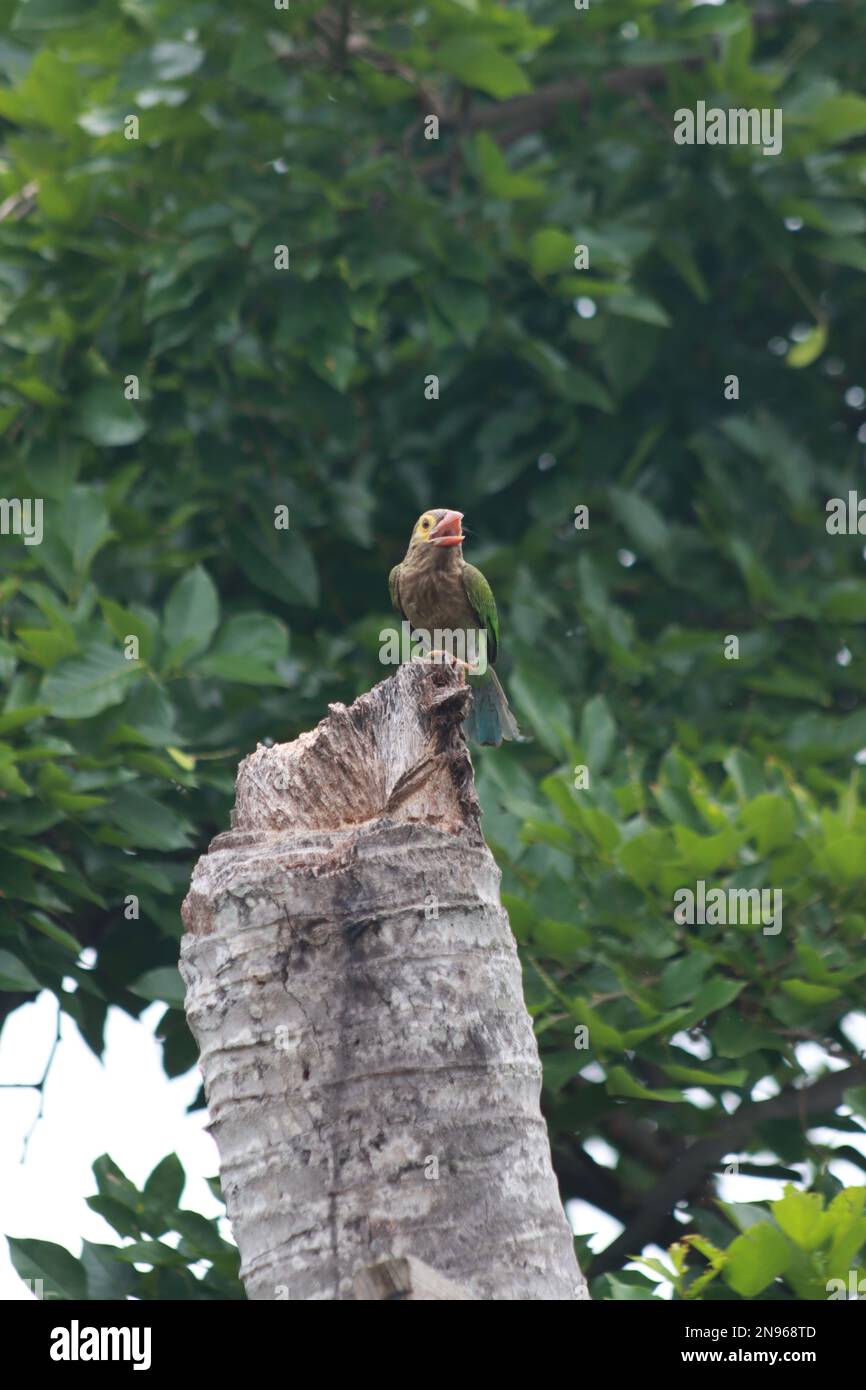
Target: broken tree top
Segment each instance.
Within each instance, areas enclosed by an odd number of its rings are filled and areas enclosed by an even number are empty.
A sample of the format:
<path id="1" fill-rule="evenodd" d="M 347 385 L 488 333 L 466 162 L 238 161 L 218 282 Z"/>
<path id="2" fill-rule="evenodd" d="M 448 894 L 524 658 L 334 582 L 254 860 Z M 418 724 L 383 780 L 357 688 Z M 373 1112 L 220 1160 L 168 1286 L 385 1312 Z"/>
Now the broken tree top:
<path id="1" fill-rule="evenodd" d="M 472 767 L 460 727 L 470 692 L 450 665 L 412 662 L 349 706 L 335 705 L 317 728 L 289 744 L 259 748 L 240 765 L 232 830 L 217 837 L 197 864 L 182 914 L 187 928 L 180 951 L 188 1021 L 199 1046 L 212 1132 L 219 1148 L 223 1190 L 241 1255 L 241 1275 L 251 1299 L 356 1299 L 355 1273 L 382 1260 L 418 1259 L 473 1297 L 487 1299 L 569 1299 L 586 1297 L 551 1165 L 549 1143 L 539 1107 L 541 1070 L 514 940 L 499 898 L 499 870 L 482 838 Z"/>
<path id="2" fill-rule="evenodd" d="M 231 832 L 339 830 L 384 817 L 399 823 L 422 822 L 481 841 L 480 814 L 468 750 L 459 730 L 471 693 L 452 666 L 433 662 L 412 662 L 398 668 L 397 673 L 349 705 L 330 704 L 328 717 L 290 744 L 261 745 L 239 765 Z M 184 917 L 188 930 L 196 932 L 196 922 L 185 907 Z M 217 836 L 210 849 L 220 849 L 224 837 Z"/>

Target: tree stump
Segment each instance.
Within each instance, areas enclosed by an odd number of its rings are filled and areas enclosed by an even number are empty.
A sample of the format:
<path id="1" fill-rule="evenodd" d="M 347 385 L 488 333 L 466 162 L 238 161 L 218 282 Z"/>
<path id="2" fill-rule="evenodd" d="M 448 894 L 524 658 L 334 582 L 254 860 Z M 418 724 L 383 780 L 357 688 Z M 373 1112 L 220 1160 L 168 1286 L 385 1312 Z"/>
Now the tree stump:
<path id="1" fill-rule="evenodd" d="M 240 764 L 231 831 L 217 836 L 197 865 L 185 904 L 181 962 L 189 1024 L 199 1046 L 212 1131 L 220 1151 L 222 1188 L 242 1260 L 242 1277 L 250 1299 L 354 1299 L 353 1275 L 378 1261 L 413 1257 L 479 1300 L 588 1298 L 559 1196 L 539 1102 L 541 1070 L 513 937 L 499 898 L 499 871 L 482 837 L 472 767 L 460 727 L 470 692 L 450 666 L 416 662 L 404 666 L 349 707 L 333 705 L 327 718 L 293 743 L 259 748 Z"/>

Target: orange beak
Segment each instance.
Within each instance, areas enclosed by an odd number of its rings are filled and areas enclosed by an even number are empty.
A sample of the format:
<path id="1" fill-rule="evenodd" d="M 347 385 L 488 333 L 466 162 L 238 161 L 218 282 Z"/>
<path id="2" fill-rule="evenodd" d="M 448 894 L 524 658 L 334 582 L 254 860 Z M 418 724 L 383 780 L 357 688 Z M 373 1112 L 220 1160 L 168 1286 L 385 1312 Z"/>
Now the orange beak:
<path id="1" fill-rule="evenodd" d="M 439 546 L 452 546 L 461 544 L 464 539 L 462 532 L 461 524 L 463 517 L 463 513 L 449 510 L 433 529 L 430 533 L 429 539 L 432 544 Z"/>

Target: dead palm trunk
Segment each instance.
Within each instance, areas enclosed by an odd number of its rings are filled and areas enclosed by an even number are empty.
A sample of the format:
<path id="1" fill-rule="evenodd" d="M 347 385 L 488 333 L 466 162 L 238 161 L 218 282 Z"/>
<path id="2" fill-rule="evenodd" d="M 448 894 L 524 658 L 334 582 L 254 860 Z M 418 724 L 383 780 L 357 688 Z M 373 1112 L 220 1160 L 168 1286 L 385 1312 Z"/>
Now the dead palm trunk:
<path id="1" fill-rule="evenodd" d="M 240 766 L 232 831 L 218 836 L 197 865 L 183 911 L 186 930 L 181 953 L 188 1020 L 199 1045 L 213 1133 L 219 1146 L 223 1190 L 241 1255 L 243 1280 L 251 1299 L 353 1299 L 355 1273 L 388 1257 L 413 1257 L 478 1299 L 559 1299 L 587 1298 L 552 1170 L 548 1137 L 539 1109 L 540 1067 L 533 1031 L 524 1005 L 517 952 L 499 896 L 499 872 L 481 834 L 472 768 L 459 728 L 468 693 L 451 668 L 414 662 L 289 745 L 257 748 Z"/>

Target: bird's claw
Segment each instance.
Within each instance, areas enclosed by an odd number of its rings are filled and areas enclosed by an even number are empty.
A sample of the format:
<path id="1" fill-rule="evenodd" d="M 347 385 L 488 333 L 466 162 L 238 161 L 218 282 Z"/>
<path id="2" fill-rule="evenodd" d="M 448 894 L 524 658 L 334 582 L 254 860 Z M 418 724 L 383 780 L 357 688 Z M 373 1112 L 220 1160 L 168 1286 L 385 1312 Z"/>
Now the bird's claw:
<path id="1" fill-rule="evenodd" d="M 471 670 L 470 664 L 453 654 L 441 649 L 434 649 L 419 659 L 429 662 L 439 664 L 449 663 L 455 668 L 465 684 L 467 675 Z"/>

